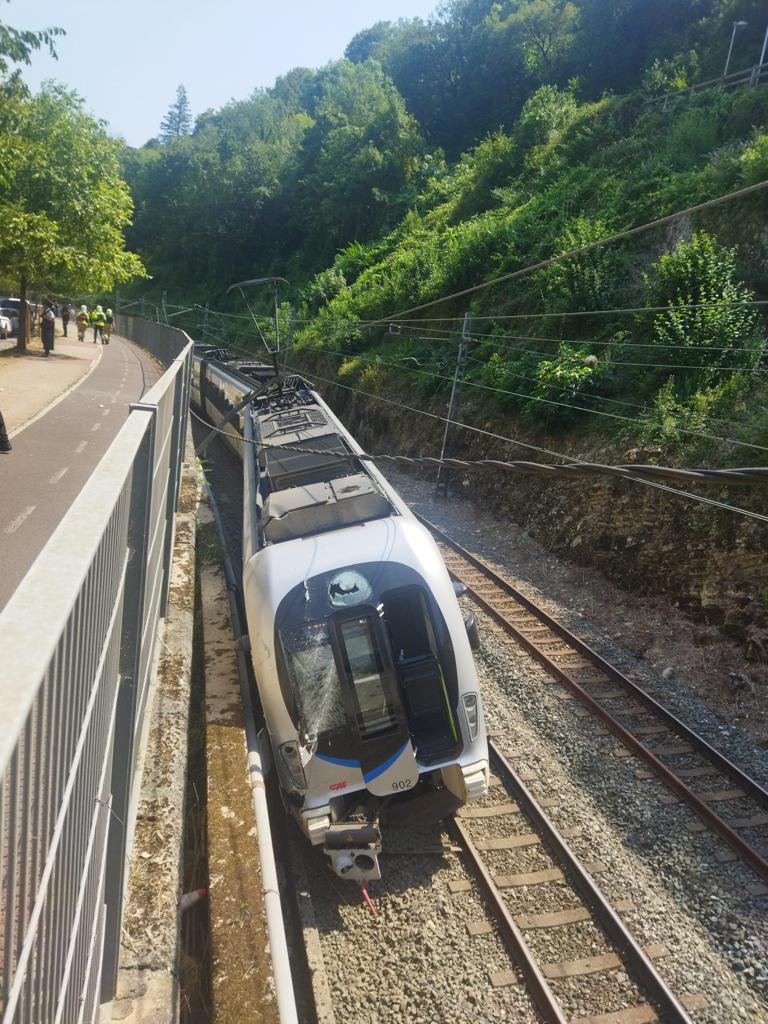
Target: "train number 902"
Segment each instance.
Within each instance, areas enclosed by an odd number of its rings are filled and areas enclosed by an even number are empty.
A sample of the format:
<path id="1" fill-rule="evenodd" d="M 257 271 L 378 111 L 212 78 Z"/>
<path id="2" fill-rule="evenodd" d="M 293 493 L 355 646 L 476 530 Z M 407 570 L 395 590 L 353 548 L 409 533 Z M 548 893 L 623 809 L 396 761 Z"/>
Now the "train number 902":
<path id="1" fill-rule="evenodd" d="M 411 779 L 403 779 L 392 783 L 392 787 L 393 791 L 403 791 L 411 788 L 413 784 Z"/>

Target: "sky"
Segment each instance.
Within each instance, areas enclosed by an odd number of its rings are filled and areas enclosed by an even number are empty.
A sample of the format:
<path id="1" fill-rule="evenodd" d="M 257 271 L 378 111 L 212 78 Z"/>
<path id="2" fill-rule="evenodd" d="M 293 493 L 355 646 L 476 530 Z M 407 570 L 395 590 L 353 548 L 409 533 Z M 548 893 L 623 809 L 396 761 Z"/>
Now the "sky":
<path id="1" fill-rule="evenodd" d="M 16 28 L 37 29 L 58 24 L 68 33 L 57 41 L 58 61 L 39 51 L 23 77 L 33 89 L 51 77 L 82 94 L 91 113 L 108 122 L 111 133 L 138 147 L 156 134 L 162 117 L 174 99 L 178 84 L 185 84 L 194 115 L 247 96 L 257 87 L 271 85 L 276 77 L 297 66 L 317 67 L 342 56 L 346 45 L 357 32 L 381 20 L 430 15 L 438 0 L 213 0 L 15 0 L 2 7 L 2 20 Z"/>

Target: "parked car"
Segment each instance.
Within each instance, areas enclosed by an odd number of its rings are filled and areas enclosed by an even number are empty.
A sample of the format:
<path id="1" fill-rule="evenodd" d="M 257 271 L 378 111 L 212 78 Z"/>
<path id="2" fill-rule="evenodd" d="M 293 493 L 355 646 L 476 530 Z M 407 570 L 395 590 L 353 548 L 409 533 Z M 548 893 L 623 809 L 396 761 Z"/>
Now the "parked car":
<path id="1" fill-rule="evenodd" d="M 10 325 L 7 332 L 13 334 L 18 334 L 19 324 L 19 311 L 15 308 L 7 306 L 0 306 L 0 317 L 8 320 Z"/>
<path id="2" fill-rule="evenodd" d="M 12 322 L 10 317 L 4 314 L 4 312 L 0 311 L 0 339 L 5 340 L 12 332 Z"/>

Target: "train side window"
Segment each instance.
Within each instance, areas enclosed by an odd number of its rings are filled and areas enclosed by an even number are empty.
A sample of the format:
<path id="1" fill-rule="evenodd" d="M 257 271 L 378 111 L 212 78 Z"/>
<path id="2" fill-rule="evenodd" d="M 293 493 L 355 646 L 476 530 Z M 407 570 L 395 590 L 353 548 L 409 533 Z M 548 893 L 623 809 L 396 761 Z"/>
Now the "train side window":
<path id="1" fill-rule="evenodd" d="M 344 666 L 349 682 L 358 730 L 362 739 L 370 739 L 383 736 L 399 729 L 399 711 L 387 682 L 372 620 L 368 617 L 341 620 L 336 627 Z"/>

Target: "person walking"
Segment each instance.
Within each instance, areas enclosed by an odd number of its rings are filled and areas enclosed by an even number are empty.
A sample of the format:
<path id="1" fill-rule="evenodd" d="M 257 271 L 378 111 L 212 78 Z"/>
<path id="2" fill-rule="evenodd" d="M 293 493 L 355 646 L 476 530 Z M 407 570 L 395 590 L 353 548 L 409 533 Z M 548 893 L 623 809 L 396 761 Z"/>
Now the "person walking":
<path id="1" fill-rule="evenodd" d="M 75 317 L 78 335 L 78 340 L 82 343 L 85 339 L 86 329 L 89 323 L 90 319 L 87 307 L 84 303 Z"/>
<path id="2" fill-rule="evenodd" d="M 112 331 L 113 331 L 115 323 L 115 318 L 112 310 L 108 308 L 106 312 L 104 332 L 104 343 L 109 345 Z"/>
<path id="3" fill-rule="evenodd" d="M 47 358 L 54 347 L 55 329 L 55 313 L 52 304 L 46 301 L 44 311 L 41 322 L 41 338 L 44 350 L 44 356 Z"/>
<path id="4" fill-rule="evenodd" d="M 12 449 L 2 414 L 0 410 L 0 453 L 9 453 Z"/>
<path id="5" fill-rule="evenodd" d="M 67 337 L 69 321 L 70 323 L 71 309 L 69 303 L 65 302 L 62 306 L 61 315 L 63 330 L 63 336 Z"/>
<path id="6" fill-rule="evenodd" d="M 91 323 L 93 327 L 93 343 L 96 343 L 97 334 L 103 344 L 103 329 L 106 322 L 106 318 L 103 309 L 101 305 L 97 305 L 91 316 Z"/>

